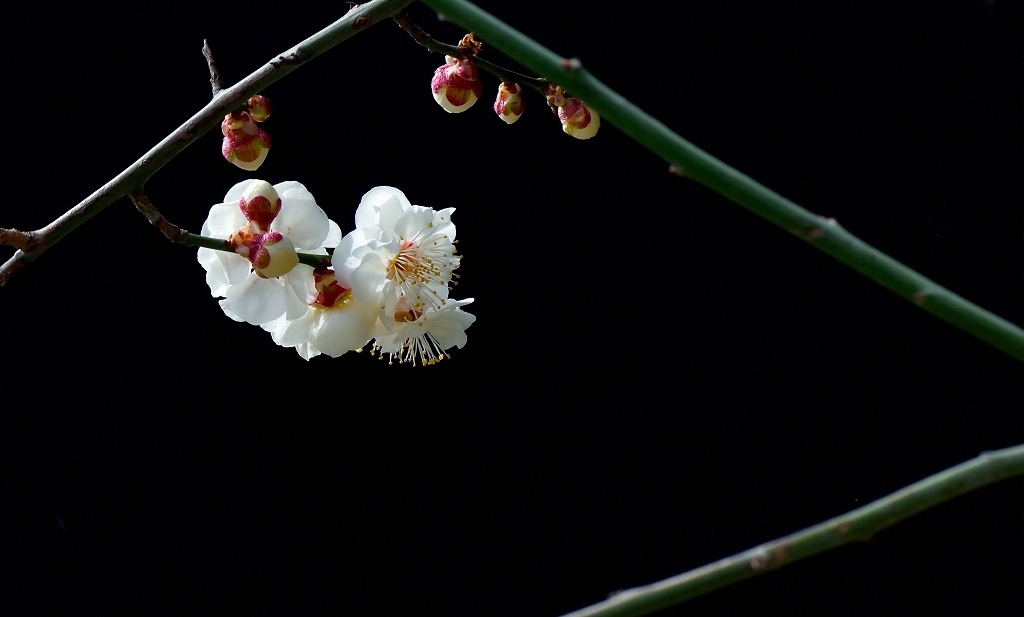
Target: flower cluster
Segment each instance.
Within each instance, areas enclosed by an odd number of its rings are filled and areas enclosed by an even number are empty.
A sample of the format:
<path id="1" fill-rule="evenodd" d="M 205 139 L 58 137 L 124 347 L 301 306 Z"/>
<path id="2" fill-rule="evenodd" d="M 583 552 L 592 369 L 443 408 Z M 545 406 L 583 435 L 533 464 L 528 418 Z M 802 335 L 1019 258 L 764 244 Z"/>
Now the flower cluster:
<path id="1" fill-rule="evenodd" d="M 479 79 L 478 65 L 475 57 L 483 45 L 470 34 L 464 37 L 458 47 L 461 53 L 459 57 L 445 56 L 446 63 L 435 70 L 430 87 L 435 100 L 448 113 L 460 113 L 472 107 L 482 94 L 482 85 Z M 558 118 L 565 133 L 578 139 L 589 139 L 595 135 L 600 125 L 599 115 L 577 98 L 567 96 L 562 88 L 549 83 L 545 86 L 536 86 L 543 90 L 549 105 Z M 499 86 L 493 109 L 496 115 L 510 125 L 519 119 L 525 108 L 525 102 L 522 96 L 522 86 L 511 81 L 503 81 Z"/>
<path id="2" fill-rule="evenodd" d="M 355 214 L 355 230 L 343 237 L 339 226 L 329 219 L 305 187 L 295 181 L 274 185 L 258 180 L 247 180 L 232 187 L 222 203 L 213 206 L 203 228 L 203 235 L 225 239 L 234 253 L 201 248 L 197 259 L 207 272 L 207 283 L 225 313 L 233 319 L 262 326 L 280 346 L 293 347 L 306 360 L 322 353 L 334 357 L 365 347 L 373 339 L 373 352 L 401 363 L 432 364 L 448 356 L 445 350 L 466 345 L 466 330 L 476 319 L 461 309 L 473 299 L 453 300 L 448 298 L 461 258 L 455 251 L 456 229 L 450 218 L 454 208 L 439 210 L 412 205 L 402 192 L 392 187 L 377 187 L 365 194 Z M 323 258 L 316 267 L 300 262 L 298 250 Z M 335 249 L 328 259 L 327 248 Z"/>
<path id="3" fill-rule="evenodd" d="M 263 122 L 269 118 L 271 111 L 270 101 L 264 96 L 258 94 L 249 98 L 247 102 L 248 111 L 235 112 L 227 114 L 222 122 L 221 127 L 224 138 L 222 144 L 222 154 L 228 161 L 241 168 L 250 171 L 258 169 L 266 158 L 271 146 L 270 136 L 255 123 Z"/>

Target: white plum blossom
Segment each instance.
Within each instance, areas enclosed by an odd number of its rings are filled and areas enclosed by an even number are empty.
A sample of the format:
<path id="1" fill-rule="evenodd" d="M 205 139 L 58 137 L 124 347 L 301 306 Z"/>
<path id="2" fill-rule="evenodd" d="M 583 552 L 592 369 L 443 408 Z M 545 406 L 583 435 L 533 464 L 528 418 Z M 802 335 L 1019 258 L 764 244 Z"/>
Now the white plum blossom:
<path id="1" fill-rule="evenodd" d="M 334 259 L 335 270 L 340 276 L 350 279 L 354 296 L 366 304 L 379 303 L 379 317 L 387 329 L 391 329 L 399 302 L 403 301 L 418 314 L 430 308 L 439 308 L 447 302 L 449 285 L 460 262 L 454 246 L 456 229 L 450 218 L 455 208 L 448 208 L 438 211 L 425 207 L 412 205 L 401 191 L 392 187 L 381 186 L 370 190 L 362 199 L 356 213 L 356 230 L 346 238 L 351 244 L 344 253 L 345 259 Z"/>
<path id="2" fill-rule="evenodd" d="M 382 358 L 387 355 L 391 364 L 396 357 L 399 363 L 430 365 L 449 357 L 444 351 L 455 346 L 462 348 L 467 342 L 465 331 L 475 320 L 475 316 L 462 311 L 460 307 L 472 303 L 473 298 L 449 301 L 439 308 L 429 308 L 423 312 L 412 310 L 404 301 L 400 302 L 393 319 L 393 327 L 389 330 L 379 320 L 372 354 L 379 352 Z"/>
<path id="3" fill-rule="evenodd" d="M 293 348 L 306 360 L 321 354 L 335 357 L 373 344 L 373 351 L 401 363 L 431 365 L 447 357 L 446 350 L 466 343 L 465 331 L 476 319 L 460 309 L 474 300 L 449 300 L 448 293 L 460 261 L 454 246 L 456 231 L 450 217 L 455 208 L 439 210 L 412 205 L 402 192 L 392 187 L 376 187 L 364 195 L 356 212 L 356 229 L 343 238 L 339 227 L 321 210 L 307 189 L 295 181 L 274 185 L 251 179 L 231 188 L 223 203 L 213 206 L 203 228 L 203 235 L 224 238 L 235 253 L 200 248 L 198 259 L 207 271 L 207 284 L 229 318 L 262 326 L 278 345 Z M 335 252 L 315 268 L 299 262 L 297 251 L 327 256 L 329 247 Z"/>
<path id="4" fill-rule="evenodd" d="M 326 254 L 325 247 L 336 245 L 341 238 L 340 228 L 329 219 L 306 188 L 298 182 L 285 182 L 272 186 L 262 180 L 247 180 L 234 185 L 225 196 L 224 202 L 213 206 L 202 228 L 202 235 L 229 240 L 236 249 L 236 254 L 203 248 L 198 251 L 198 260 L 207 272 L 206 279 L 213 297 L 223 297 L 219 304 L 229 317 L 257 325 L 274 320 L 283 315 L 293 319 L 301 317 L 308 307 L 306 297 L 312 284 L 312 268 L 298 264 L 297 251 Z"/>
<path id="5" fill-rule="evenodd" d="M 287 313 L 261 326 L 270 333 L 274 341 L 281 346 L 295 348 L 298 354 L 307 360 L 322 353 L 335 357 L 363 347 L 373 338 L 377 321 L 379 298 L 368 304 L 353 297 L 350 280 L 327 267 L 312 269 L 307 266 L 302 275 L 303 281 L 309 284 L 306 289 L 306 309 L 300 316 L 295 317 Z M 351 234 L 341 240 L 341 245 L 336 248 L 332 259 L 344 260 L 353 243 Z"/>

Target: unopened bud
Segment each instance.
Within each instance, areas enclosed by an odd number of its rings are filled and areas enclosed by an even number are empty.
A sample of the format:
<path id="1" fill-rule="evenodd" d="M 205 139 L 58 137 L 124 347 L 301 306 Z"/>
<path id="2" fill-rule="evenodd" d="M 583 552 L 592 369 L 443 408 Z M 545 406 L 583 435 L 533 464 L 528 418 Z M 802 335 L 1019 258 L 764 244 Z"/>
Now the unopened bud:
<path id="1" fill-rule="evenodd" d="M 525 102 L 521 96 L 522 88 L 517 84 L 509 82 L 503 82 L 499 87 L 497 96 L 493 108 L 498 117 L 507 123 L 511 124 L 518 120 L 525 108 Z"/>
<path id="2" fill-rule="evenodd" d="M 258 180 L 251 183 L 243 193 L 239 201 L 239 207 L 246 219 L 254 223 L 260 231 L 267 231 L 281 209 L 281 199 L 274 187 L 264 180 Z"/>
<path id="3" fill-rule="evenodd" d="M 266 158 L 271 144 L 270 136 L 257 126 L 248 112 L 238 112 L 226 115 L 222 123 L 222 133 L 224 137 L 222 144 L 222 154 L 228 161 L 241 168 L 250 171 L 258 169 Z"/>
<path id="4" fill-rule="evenodd" d="M 247 102 L 249 113 L 253 121 L 258 122 L 263 122 L 267 120 L 271 114 L 272 108 L 269 100 L 264 95 L 256 94 L 249 98 Z"/>
<path id="5" fill-rule="evenodd" d="M 476 62 L 473 58 L 463 58 L 457 59 L 446 55 L 446 64 L 436 69 L 431 84 L 432 92 L 435 99 L 440 106 L 450 113 L 459 113 L 471 107 L 482 94 L 482 85 L 478 78 Z"/>
<path id="6" fill-rule="evenodd" d="M 291 271 L 293 267 L 299 263 L 299 259 L 293 243 L 285 236 L 278 232 L 269 232 L 260 236 L 255 236 L 249 245 L 247 257 L 258 274 L 265 278 L 273 278 L 281 276 Z"/>
<path id="7" fill-rule="evenodd" d="M 557 113 L 564 132 L 578 139 L 588 139 L 594 136 L 600 127 L 600 119 L 597 113 L 590 109 L 581 100 L 570 97 L 564 97 L 564 104 L 557 107 Z"/>

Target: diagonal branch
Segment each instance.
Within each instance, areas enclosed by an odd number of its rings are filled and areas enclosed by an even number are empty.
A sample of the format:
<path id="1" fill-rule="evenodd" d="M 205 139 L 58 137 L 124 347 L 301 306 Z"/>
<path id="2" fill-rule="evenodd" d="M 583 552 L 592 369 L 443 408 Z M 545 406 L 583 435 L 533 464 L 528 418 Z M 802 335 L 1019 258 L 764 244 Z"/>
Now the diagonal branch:
<path id="1" fill-rule="evenodd" d="M 219 124 L 225 114 L 239 107 L 251 96 L 263 90 L 299 67 L 362 30 L 404 9 L 413 0 L 372 0 L 350 10 L 345 16 L 292 48 L 279 55 L 235 85 L 223 90 L 201 110 L 134 163 L 92 194 L 48 225 L 34 232 L 28 232 L 36 241 L 25 250 L 18 250 L 0 269 L 0 286 L 5 285 L 16 272 L 109 205 L 132 190 L 140 187 L 173 157 L 202 135 Z"/>
<path id="2" fill-rule="evenodd" d="M 598 80 L 576 60 L 563 58 L 466 0 L 421 0 L 426 5 L 467 30 L 471 30 L 496 49 L 577 96 L 624 133 L 671 164 L 673 172 L 695 180 L 797 236 L 927 311 L 1018 359 L 1024 360 L 1024 330 L 963 298 L 880 251 L 844 229 L 834 220 L 815 215 L 693 145 Z"/>
<path id="3" fill-rule="evenodd" d="M 1024 474 L 1024 444 L 983 454 L 973 459 L 924 479 L 856 510 L 763 545 L 659 582 L 621 592 L 604 601 L 566 615 L 563 617 L 634 617 L 647 614 L 828 550 L 855 541 L 866 541 L 880 531 L 935 505 L 1001 480 Z"/>

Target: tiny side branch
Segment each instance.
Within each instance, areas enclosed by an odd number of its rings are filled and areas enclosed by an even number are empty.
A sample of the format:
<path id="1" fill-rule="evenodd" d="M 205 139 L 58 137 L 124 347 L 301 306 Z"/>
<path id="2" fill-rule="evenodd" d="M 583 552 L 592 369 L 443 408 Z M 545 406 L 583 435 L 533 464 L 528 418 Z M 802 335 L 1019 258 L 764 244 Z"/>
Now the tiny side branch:
<path id="1" fill-rule="evenodd" d="M 15 229 L 10 229 L 0 228 L 0 244 L 14 247 L 19 250 L 26 251 L 34 250 L 39 243 L 39 241 L 34 232 L 25 232 Z"/>

